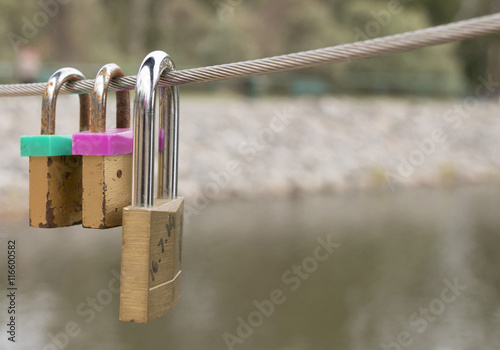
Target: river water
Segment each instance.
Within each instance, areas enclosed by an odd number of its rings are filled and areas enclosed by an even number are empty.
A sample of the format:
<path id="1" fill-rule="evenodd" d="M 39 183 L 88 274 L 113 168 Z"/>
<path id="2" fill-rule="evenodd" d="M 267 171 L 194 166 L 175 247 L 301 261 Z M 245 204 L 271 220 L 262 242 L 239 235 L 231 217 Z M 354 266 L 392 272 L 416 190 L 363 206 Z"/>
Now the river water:
<path id="1" fill-rule="evenodd" d="M 482 185 L 466 187 L 400 189 L 394 193 L 386 191 L 357 192 L 278 199 L 231 200 L 215 202 L 185 224 L 183 254 L 182 297 L 174 311 L 147 325 L 118 322 L 117 275 L 120 269 L 120 229 L 86 230 L 78 227 L 50 230 L 30 229 L 26 220 L 2 223 L 0 258 L 5 261 L 7 239 L 16 238 L 18 259 L 17 344 L 8 343 L 5 331 L 0 338 L 0 349 L 105 349 L 109 350 L 156 349 L 424 349 L 500 349 L 500 185 Z M 0 307 L 2 326 L 6 318 L 6 299 L 2 298 Z"/>

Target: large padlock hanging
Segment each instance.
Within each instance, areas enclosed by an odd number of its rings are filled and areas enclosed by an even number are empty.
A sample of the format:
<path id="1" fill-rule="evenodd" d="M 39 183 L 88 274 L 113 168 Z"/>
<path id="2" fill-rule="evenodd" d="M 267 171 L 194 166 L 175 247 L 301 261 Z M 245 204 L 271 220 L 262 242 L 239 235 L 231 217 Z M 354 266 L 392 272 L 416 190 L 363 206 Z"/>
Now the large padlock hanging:
<path id="1" fill-rule="evenodd" d="M 178 88 L 172 86 L 160 89 L 159 162 L 158 189 L 157 198 L 153 201 L 154 129 L 155 96 L 161 74 L 166 70 L 175 70 L 174 64 L 168 55 L 160 50 L 149 54 L 142 63 L 137 76 L 134 106 L 134 135 L 132 205 L 123 210 L 120 310 L 120 320 L 140 323 L 144 323 L 157 318 L 171 310 L 179 299 L 180 291 L 181 258 L 184 200 L 177 197 L 178 131 Z"/>
<path id="2" fill-rule="evenodd" d="M 56 102 L 59 90 L 67 82 L 86 79 L 82 73 L 72 68 L 62 68 L 54 73 L 50 78 L 45 89 L 42 106 L 41 135 L 21 137 L 21 156 L 30 156 L 29 165 L 29 193 L 30 225 L 35 227 L 50 228 L 74 225 L 82 222 L 82 162 L 81 157 L 72 155 L 72 134 L 55 135 L 55 122 Z M 86 94 L 80 94 L 80 132 L 88 129 L 90 106 L 90 96 Z"/>
<path id="3" fill-rule="evenodd" d="M 130 128 L 130 104 L 128 91 L 119 91 L 116 95 L 116 106 L 117 111 L 116 120 L 116 128 L 106 128 L 106 107 L 108 86 L 112 78 L 125 76 L 123 70 L 115 64 L 106 64 L 97 74 L 91 101 L 90 131 L 81 132 L 73 135 L 73 154 L 82 155 L 83 169 L 83 218 L 82 223 L 84 227 L 103 229 L 122 225 L 122 209 L 131 204 L 132 158 L 133 134 Z"/>

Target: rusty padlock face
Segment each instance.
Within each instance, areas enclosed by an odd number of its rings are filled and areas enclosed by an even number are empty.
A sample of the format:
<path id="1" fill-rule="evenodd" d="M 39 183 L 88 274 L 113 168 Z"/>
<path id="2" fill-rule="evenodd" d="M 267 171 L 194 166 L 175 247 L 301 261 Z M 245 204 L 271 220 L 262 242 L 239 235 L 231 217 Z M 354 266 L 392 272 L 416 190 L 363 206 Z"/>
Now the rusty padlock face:
<path id="1" fill-rule="evenodd" d="M 45 89 L 42 106 L 41 135 L 21 137 L 21 155 L 30 157 L 29 165 L 30 171 L 29 181 L 30 185 L 29 195 L 30 225 L 35 227 L 50 228 L 68 226 L 81 223 L 82 217 L 82 162 L 81 157 L 72 155 L 71 146 L 72 135 L 55 135 L 55 117 L 57 96 L 60 89 L 66 82 L 76 81 L 85 79 L 82 73 L 72 68 L 62 68 L 54 73 L 50 78 Z M 88 130 L 90 106 L 90 96 L 86 94 L 80 94 L 80 131 Z"/>
<path id="2" fill-rule="evenodd" d="M 117 103 L 116 128 L 106 128 L 106 108 L 108 87 L 113 77 L 124 77 L 124 72 L 118 65 L 111 63 L 102 67 L 96 77 L 92 97 L 90 131 L 82 132 L 73 135 L 73 154 L 81 155 L 83 164 L 83 227 L 103 229 L 122 225 L 122 209 L 131 204 L 132 161 L 133 133 L 130 127 L 130 104 L 128 91 L 120 91 L 116 93 Z"/>
<path id="3" fill-rule="evenodd" d="M 154 133 L 155 95 L 161 74 L 165 71 L 175 70 L 174 64 L 168 55 L 160 50 L 151 53 L 144 59 L 137 76 L 134 107 L 134 140 L 133 165 L 132 205 L 124 209 L 123 216 L 120 309 L 120 320 L 133 322 L 144 323 L 159 317 L 172 309 L 178 300 L 180 293 L 181 258 L 184 200 L 177 197 L 178 131 L 179 126 L 178 113 L 178 88 L 172 86 L 160 89 L 160 132 L 158 188 L 157 198 L 153 201 Z"/>

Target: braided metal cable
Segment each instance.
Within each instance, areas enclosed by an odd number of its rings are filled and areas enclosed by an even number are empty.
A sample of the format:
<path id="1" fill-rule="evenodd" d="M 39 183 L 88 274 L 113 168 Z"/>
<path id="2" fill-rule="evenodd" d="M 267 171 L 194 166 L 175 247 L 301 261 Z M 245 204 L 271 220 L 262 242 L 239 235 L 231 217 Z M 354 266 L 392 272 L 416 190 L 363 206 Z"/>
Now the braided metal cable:
<path id="1" fill-rule="evenodd" d="M 373 57 L 387 54 L 407 51 L 430 46 L 479 37 L 500 32 L 500 13 L 425 29 L 353 43 L 313 50 L 259 59 L 219 65 L 173 71 L 161 77 L 159 86 L 190 84 L 258 75 L 315 66 L 330 63 L 337 63 Z M 45 88 L 45 83 L 34 83 L 30 84 L 12 84 L 0 85 L 0 96 L 19 96 L 42 95 Z M 94 79 L 89 79 L 72 83 L 68 83 L 60 89 L 60 93 L 89 93 L 93 91 Z M 113 79 L 110 84 L 109 91 L 130 90 L 135 89 L 136 75 Z"/>

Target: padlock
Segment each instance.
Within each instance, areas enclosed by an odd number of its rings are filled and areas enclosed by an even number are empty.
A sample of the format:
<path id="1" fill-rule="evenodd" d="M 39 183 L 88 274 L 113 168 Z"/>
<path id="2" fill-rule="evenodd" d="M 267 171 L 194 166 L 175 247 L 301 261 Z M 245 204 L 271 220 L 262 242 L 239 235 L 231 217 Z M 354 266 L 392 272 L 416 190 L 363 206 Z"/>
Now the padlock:
<path id="1" fill-rule="evenodd" d="M 96 77 L 91 102 L 91 109 L 90 130 L 73 134 L 73 154 L 82 156 L 83 168 L 83 218 L 82 223 L 84 227 L 103 229 L 122 225 L 122 209 L 131 204 L 132 159 L 133 133 L 130 127 L 130 104 L 128 91 L 119 91 L 116 95 L 117 114 L 116 119 L 116 128 L 106 128 L 106 107 L 108 86 L 112 78 L 125 76 L 123 70 L 115 64 L 111 63 L 101 68 Z"/>
<path id="2" fill-rule="evenodd" d="M 120 320 L 141 323 L 146 323 L 161 316 L 172 309 L 178 300 L 180 293 L 181 255 L 183 223 L 184 199 L 177 196 L 178 138 L 178 88 L 173 86 L 160 88 L 159 162 L 158 187 L 157 197 L 153 202 L 154 136 L 154 124 L 155 96 L 161 74 L 165 71 L 175 70 L 174 64 L 168 55 L 160 50 L 149 54 L 142 63 L 137 76 L 134 105 L 134 139 L 133 164 L 132 204 L 123 210 L 123 223 L 121 269 Z"/>
<path id="3" fill-rule="evenodd" d="M 76 81 L 85 79 L 84 75 L 76 69 L 70 68 L 62 68 L 54 73 L 50 78 L 46 86 L 42 104 L 41 135 L 21 137 L 21 156 L 29 156 L 29 193 L 30 225 L 35 227 L 50 228 L 68 226 L 81 223 L 82 217 L 82 162 L 81 157 L 72 155 L 72 134 L 55 135 L 55 121 L 56 103 L 59 90 L 66 82 Z M 80 94 L 80 131 L 88 129 L 90 109 L 90 96 L 86 94 Z"/>

